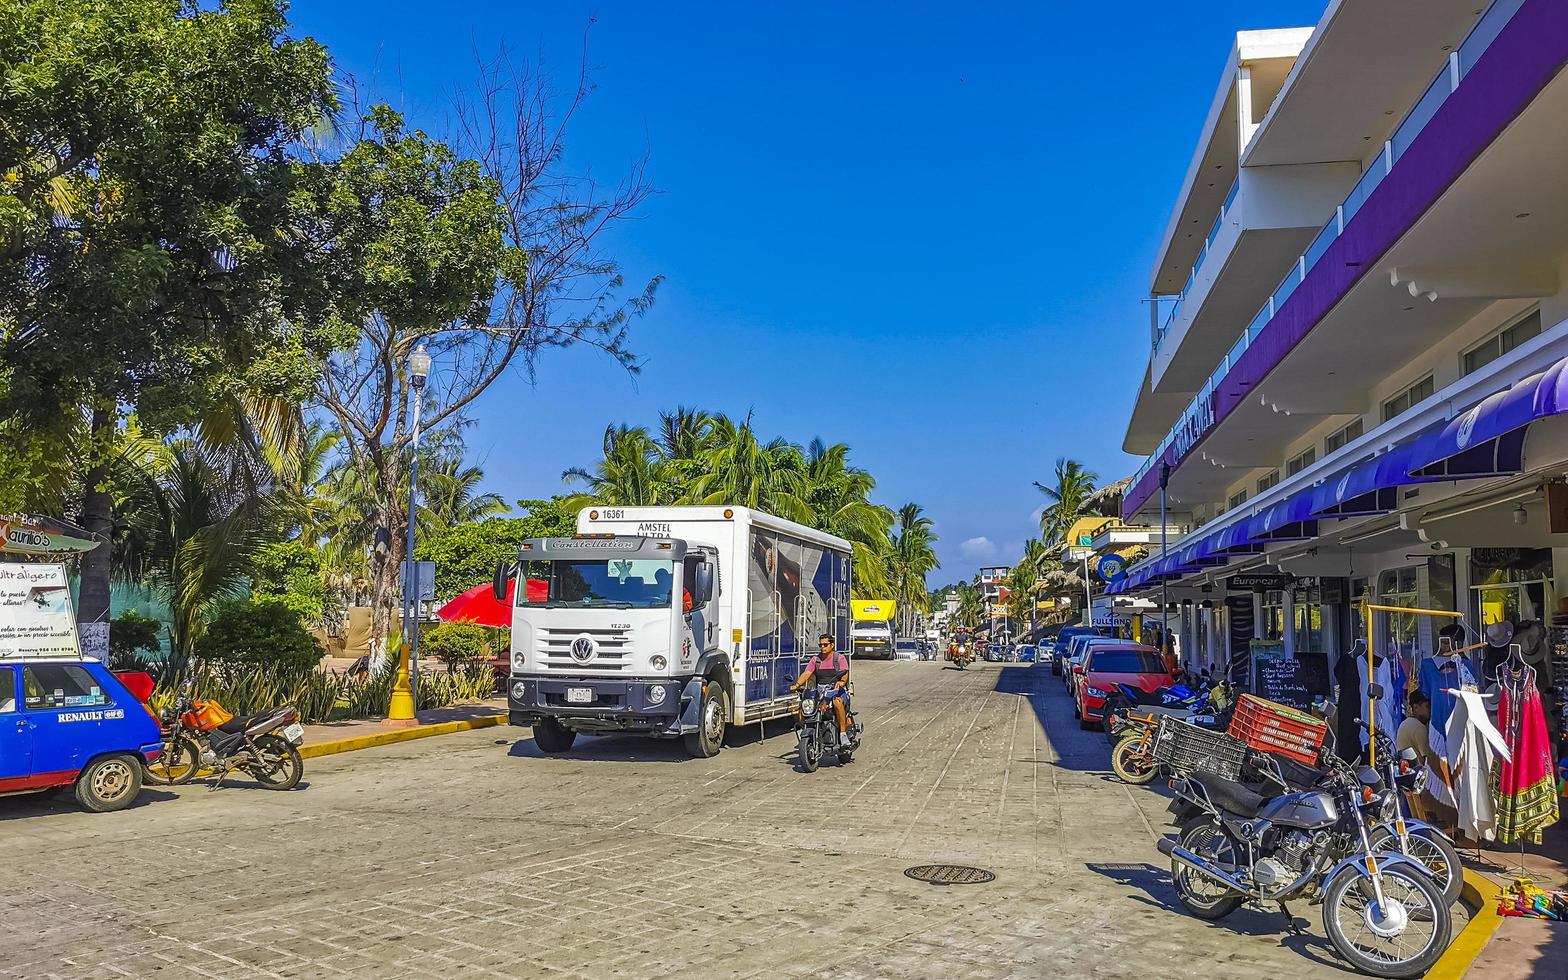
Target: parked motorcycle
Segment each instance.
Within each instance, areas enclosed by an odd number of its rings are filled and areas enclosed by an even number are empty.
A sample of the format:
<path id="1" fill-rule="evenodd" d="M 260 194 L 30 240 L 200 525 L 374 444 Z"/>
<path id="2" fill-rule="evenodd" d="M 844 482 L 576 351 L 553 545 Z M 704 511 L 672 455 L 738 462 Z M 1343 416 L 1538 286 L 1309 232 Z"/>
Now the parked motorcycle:
<path id="1" fill-rule="evenodd" d="M 189 682 L 159 719 L 164 732 L 162 757 L 146 770 L 149 780 L 168 785 L 188 784 L 202 770 L 217 774 L 216 788 L 227 774 L 237 770 L 247 773 L 265 789 L 286 790 L 296 787 L 303 777 L 303 761 L 297 747 L 304 742 L 304 733 L 296 707 L 288 704 L 243 717 L 234 717 L 215 700 L 192 698 Z"/>
<path id="2" fill-rule="evenodd" d="M 1359 971 L 1369 975 L 1394 978 L 1416 977 L 1426 972 L 1448 946 L 1452 930 L 1449 904 L 1427 868 L 1413 857 L 1373 846 L 1370 829 L 1399 787 L 1386 785 L 1376 769 L 1357 769 L 1332 764 L 1309 791 L 1291 791 L 1282 774 L 1274 774 L 1275 792 L 1263 795 L 1238 783 L 1206 773 L 1195 773 L 1174 783 L 1178 799 L 1199 811 L 1184 823 L 1177 839 L 1163 838 L 1156 846 L 1172 860 L 1172 875 L 1178 899 L 1193 916 L 1217 921 L 1248 901 L 1278 903 L 1289 918 L 1286 902 L 1299 899 L 1321 901 L 1325 929 L 1336 950 Z"/>
<path id="3" fill-rule="evenodd" d="M 797 747 L 799 768 L 805 773 L 814 772 L 825 755 L 835 755 L 839 765 L 851 764 L 854 752 L 861 746 L 862 727 L 851 710 L 848 714 L 850 742 L 846 745 L 841 743 L 836 713 L 830 702 L 830 687 L 826 685 L 809 685 L 800 691 L 797 709 Z"/>

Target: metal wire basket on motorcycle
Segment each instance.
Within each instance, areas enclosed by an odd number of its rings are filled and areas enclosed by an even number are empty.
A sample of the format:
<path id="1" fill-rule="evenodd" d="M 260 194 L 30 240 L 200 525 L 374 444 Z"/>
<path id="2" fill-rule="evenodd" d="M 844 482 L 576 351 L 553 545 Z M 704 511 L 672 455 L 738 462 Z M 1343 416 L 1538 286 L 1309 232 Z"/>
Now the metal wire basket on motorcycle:
<path id="1" fill-rule="evenodd" d="M 1231 780 L 1239 780 L 1248 751 L 1246 744 L 1222 732 L 1208 730 L 1166 715 L 1160 719 L 1152 750 L 1153 759 L 1178 775 L 1187 775 L 1194 772 L 1205 772 Z"/>

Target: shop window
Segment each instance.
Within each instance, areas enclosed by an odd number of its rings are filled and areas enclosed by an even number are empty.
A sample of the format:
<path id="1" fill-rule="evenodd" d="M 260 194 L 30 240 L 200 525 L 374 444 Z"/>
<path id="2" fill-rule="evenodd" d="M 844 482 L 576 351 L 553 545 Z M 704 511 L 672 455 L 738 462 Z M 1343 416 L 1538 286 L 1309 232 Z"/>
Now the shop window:
<path id="1" fill-rule="evenodd" d="M 1509 352 L 1541 333 L 1541 312 L 1537 309 L 1463 353 L 1463 374 L 1468 375 Z"/>
<path id="2" fill-rule="evenodd" d="M 1396 650 L 1407 660 L 1414 662 L 1418 648 L 1418 625 L 1416 615 L 1411 613 L 1378 613 L 1378 652 L 1385 654 Z M 1378 577 L 1377 604 L 1409 608 L 1418 607 L 1418 592 L 1416 567 L 1384 570 Z"/>
<path id="3" fill-rule="evenodd" d="M 1229 509 L 1234 509 L 1240 506 L 1248 499 L 1248 491 L 1244 488 L 1230 496 L 1227 505 Z"/>
<path id="4" fill-rule="evenodd" d="M 1315 463 L 1316 459 L 1315 448 L 1309 447 L 1297 456 L 1289 460 L 1286 465 L 1286 476 L 1293 476 Z"/>
<path id="5" fill-rule="evenodd" d="M 1276 469 L 1258 480 L 1256 489 L 1259 496 L 1279 483 L 1280 477 L 1280 472 Z"/>
<path id="6" fill-rule="evenodd" d="M 1363 435 L 1363 420 L 1359 417 L 1341 429 L 1327 436 L 1324 441 L 1324 448 L 1325 456 L 1329 455 Z"/>
<path id="7" fill-rule="evenodd" d="M 1284 635 L 1283 594 L 1280 590 L 1273 590 L 1264 592 L 1261 605 L 1263 638 L 1270 640 L 1282 640 Z"/>
<path id="8" fill-rule="evenodd" d="M 1382 407 L 1382 418 L 1385 423 L 1399 416 L 1432 395 L 1435 389 L 1432 375 L 1428 375 L 1384 403 Z"/>
<path id="9" fill-rule="evenodd" d="M 1548 607 L 1548 595 L 1555 593 L 1550 549 L 1508 548 L 1476 548 L 1471 550 L 1471 579 L 1477 618 L 1483 625 L 1506 620 L 1514 622 L 1549 618 L 1551 611 Z"/>
<path id="10" fill-rule="evenodd" d="M 1295 652 L 1326 652 L 1323 628 L 1322 592 L 1320 587 L 1302 587 L 1293 592 L 1293 643 Z"/>

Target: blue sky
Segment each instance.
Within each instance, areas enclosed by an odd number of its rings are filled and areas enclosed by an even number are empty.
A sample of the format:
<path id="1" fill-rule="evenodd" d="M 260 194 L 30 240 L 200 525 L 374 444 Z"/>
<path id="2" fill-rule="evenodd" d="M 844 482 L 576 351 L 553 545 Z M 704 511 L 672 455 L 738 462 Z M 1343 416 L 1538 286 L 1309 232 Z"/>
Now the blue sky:
<path id="1" fill-rule="evenodd" d="M 1094 4 L 557 3 L 295 0 L 294 25 L 328 45 L 339 67 L 432 132 L 441 132 L 454 93 L 474 82 L 475 52 L 491 55 L 502 41 L 570 80 L 586 29 L 597 89 L 571 132 L 567 161 L 611 181 L 646 151 L 658 197 L 606 242 L 634 286 L 667 276 L 652 312 L 636 325 L 632 345 L 646 362 L 636 380 L 588 348 L 549 353 L 533 382 L 509 377 L 483 396 L 467 440 L 492 489 L 511 499 L 559 493 L 563 468 L 592 463 L 607 423 L 655 424 L 659 411 L 682 403 L 754 418 L 762 434 L 849 443 L 853 461 L 876 474 L 881 503 L 921 502 L 936 521 L 942 565 L 933 586 L 1015 558 L 1043 500 L 1030 480 L 1048 480 L 1056 456 L 1078 457 L 1108 482 L 1139 465 L 1119 448 L 1147 348 L 1147 273 L 1236 30 L 1314 24 L 1324 1 Z"/>

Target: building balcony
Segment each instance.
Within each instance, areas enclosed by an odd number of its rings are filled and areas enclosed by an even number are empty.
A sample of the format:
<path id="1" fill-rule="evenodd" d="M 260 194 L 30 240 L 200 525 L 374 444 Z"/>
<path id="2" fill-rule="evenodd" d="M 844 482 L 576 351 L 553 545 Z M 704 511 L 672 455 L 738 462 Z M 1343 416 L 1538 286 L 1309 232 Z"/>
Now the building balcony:
<path id="1" fill-rule="evenodd" d="M 1552 216 L 1522 227 L 1513 215 L 1558 214 L 1561 181 L 1546 172 L 1564 153 L 1561 120 L 1568 111 L 1556 80 L 1568 54 L 1568 7 L 1550 0 L 1495 0 L 1438 72 L 1355 185 L 1200 383 L 1196 394 L 1139 470 L 1124 503 L 1124 515 L 1139 514 L 1156 494 L 1162 462 L 1174 472 L 1237 410 L 1303 418 L 1361 411 L 1346 395 L 1387 375 L 1432 341 L 1434 323 L 1507 296 L 1551 295 L 1556 289 L 1556 261 L 1541 262 L 1559 246 Z M 1264 417 L 1249 437 L 1279 448 L 1279 419 Z M 1502 215 L 1497 206 L 1504 199 L 1534 202 Z M 1335 325 L 1307 345 L 1300 342 L 1325 322 Z M 1459 305 L 1428 310 L 1440 297 Z"/>

